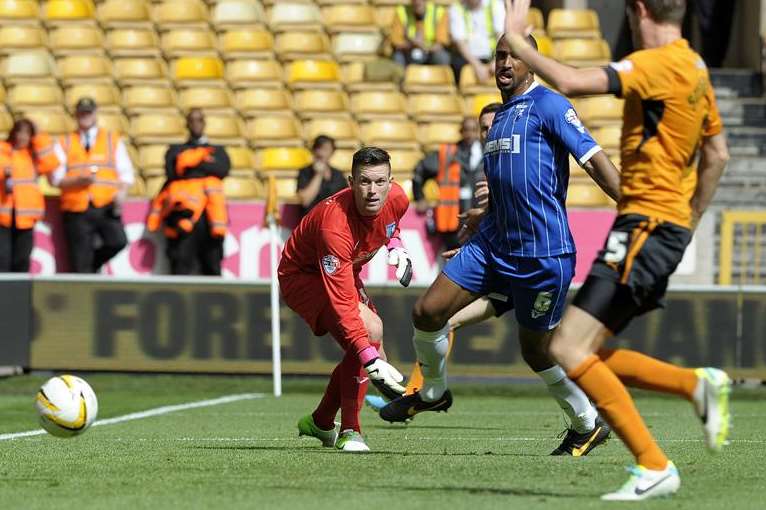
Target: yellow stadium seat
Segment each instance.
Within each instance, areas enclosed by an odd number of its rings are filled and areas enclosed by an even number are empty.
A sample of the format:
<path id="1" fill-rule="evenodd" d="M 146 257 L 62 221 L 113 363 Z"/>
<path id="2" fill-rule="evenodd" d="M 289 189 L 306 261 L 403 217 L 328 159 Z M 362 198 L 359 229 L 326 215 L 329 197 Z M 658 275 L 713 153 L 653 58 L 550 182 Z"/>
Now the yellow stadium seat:
<path id="1" fill-rule="evenodd" d="M 606 65 L 610 62 L 611 54 L 610 49 L 607 42 L 602 39 L 561 39 L 554 42 L 554 58 L 577 67 Z"/>
<path id="2" fill-rule="evenodd" d="M 47 43 L 46 32 L 39 27 L 32 25 L 13 25 L 10 24 L 0 27 L 0 54 L 8 54 L 20 50 L 28 50 L 36 48 L 44 48 Z"/>
<path id="3" fill-rule="evenodd" d="M 223 55 L 227 60 L 241 58 L 270 58 L 273 56 L 274 44 L 274 39 L 270 31 L 262 30 L 239 29 L 233 29 L 226 32 L 219 37 L 219 41 L 220 49 Z"/>
<path id="4" fill-rule="evenodd" d="M 532 7 L 529 10 L 527 18 L 527 22 L 533 26 L 534 30 L 544 30 L 544 20 L 542 12 L 540 9 Z"/>
<path id="5" fill-rule="evenodd" d="M 610 198 L 599 188 L 592 182 L 581 182 L 577 180 L 573 180 L 569 185 L 567 193 L 567 198 L 566 203 L 567 207 L 610 207 L 613 203 Z"/>
<path id="6" fill-rule="evenodd" d="M 385 30 L 389 30 L 393 23 L 396 16 L 396 6 L 376 6 L 376 21 L 379 28 Z"/>
<path id="7" fill-rule="evenodd" d="M 2 76 L 6 83 L 12 83 L 20 81 L 43 81 L 50 82 L 55 81 L 55 64 L 50 54 L 45 51 L 37 50 L 39 51 L 23 51 L 15 52 L 9 55 L 4 59 L 2 67 Z"/>
<path id="8" fill-rule="evenodd" d="M 274 50 L 280 60 L 284 61 L 288 61 L 304 59 L 330 59 L 330 44 L 326 34 L 319 32 L 301 32 L 291 31 L 281 33 L 276 36 L 274 46 Z"/>
<path id="9" fill-rule="evenodd" d="M 548 16 L 547 32 L 553 39 L 570 38 L 600 38 L 601 36 L 598 15 L 594 10 L 588 9 L 552 9 Z"/>
<path id="10" fill-rule="evenodd" d="M 24 83 L 22 82 L 9 89 L 8 93 L 7 102 L 13 110 L 29 107 L 46 107 L 55 106 L 60 108 L 64 100 L 63 95 L 58 85 L 51 83 Z"/>
<path id="11" fill-rule="evenodd" d="M 206 111 L 205 116 L 206 122 L 205 133 L 210 139 L 214 143 L 225 145 L 245 145 L 245 140 L 243 136 L 245 129 L 239 117 L 232 113 L 219 113 Z"/>
<path id="12" fill-rule="evenodd" d="M 469 116 L 478 117 L 482 109 L 487 105 L 491 103 L 502 103 L 502 98 L 499 90 L 492 93 L 484 93 L 471 96 L 465 98 L 465 102 L 464 115 Z"/>
<path id="13" fill-rule="evenodd" d="M 127 133 L 129 130 L 129 123 L 126 117 L 118 111 L 105 111 L 99 110 L 97 118 L 97 125 L 101 128 L 121 133 Z"/>
<path id="14" fill-rule="evenodd" d="M 624 100 L 615 97 L 611 95 L 602 95 L 580 98 L 573 101 L 576 110 L 580 118 L 585 125 L 591 129 L 607 125 L 622 124 Z"/>
<path id="15" fill-rule="evenodd" d="M 270 112 L 276 113 L 282 111 L 291 114 L 292 100 L 289 92 L 280 88 L 246 88 L 236 92 L 235 97 L 235 101 L 238 111 L 244 115 L 251 116 L 263 113 Z"/>
<path id="16" fill-rule="evenodd" d="M 13 24 L 26 23 L 37 25 L 39 22 L 39 5 L 37 0 L 4 0 L 0 2 L 0 21 L 4 22 L 12 22 Z"/>
<path id="17" fill-rule="evenodd" d="M 591 178 L 586 171 L 580 165 L 570 153 L 569 160 L 570 183 L 579 180 L 586 180 Z"/>
<path id="18" fill-rule="evenodd" d="M 173 88 L 159 85 L 134 85 L 129 87 L 124 88 L 122 94 L 122 105 L 129 115 L 133 115 L 143 113 L 149 113 L 160 110 L 176 110 L 177 101 Z"/>
<path id="19" fill-rule="evenodd" d="M 283 70 L 281 64 L 273 60 L 269 60 L 247 59 L 248 60 L 236 60 L 228 62 L 226 66 L 226 79 L 233 88 L 238 89 L 256 86 L 261 87 L 282 87 L 283 81 Z"/>
<path id="20" fill-rule="evenodd" d="M 297 114 L 302 118 L 310 118 L 318 116 L 335 115 L 341 115 L 348 116 L 349 102 L 347 95 L 343 91 L 328 89 L 307 89 L 309 90 L 297 91 L 294 96 L 294 107 Z"/>
<path id="21" fill-rule="evenodd" d="M 164 61 L 158 58 L 146 58 L 119 58 L 113 60 L 115 77 L 121 86 L 137 84 L 168 84 L 168 73 Z"/>
<path id="22" fill-rule="evenodd" d="M 206 6 L 201 0 L 166 0 L 161 3 L 154 6 L 153 15 L 154 21 L 161 30 L 167 30 L 184 26 L 191 26 L 208 27 L 209 12 Z"/>
<path id="23" fill-rule="evenodd" d="M 302 60 L 292 62 L 287 66 L 286 71 L 288 85 L 293 89 L 302 88 L 326 87 L 333 88 L 341 88 L 340 77 L 340 71 L 337 64 L 332 61 L 310 60 Z"/>
<path id="24" fill-rule="evenodd" d="M 49 43 L 51 50 L 55 56 L 61 56 L 71 54 L 87 54 L 104 55 L 104 48 L 103 35 L 101 29 L 94 25 L 61 25 L 49 32 Z"/>
<path id="25" fill-rule="evenodd" d="M 74 106 L 80 98 L 87 97 L 93 98 L 101 111 L 112 108 L 120 108 L 120 92 L 115 86 L 109 83 L 93 83 L 85 82 L 83 83 L 77 83 L 67 89 L 65 94 L 67 107 L 74 109 Z"/>
<path id="26" fill-rule="evenodd" d="M 303 146 L 302 130 L 300 125 L 295 117 L 284 115 L 277 115 L 269 113 L 250 119 L 247 126 L 247 137 L 250 144 L 255 147 L 282 146 Z"/>
<path id="27" fill-rule="evenodd" d="M 368 91 L 354 94 L 351 97 L 351 110 L 356 118 L 360 121 L 365 121 L 380 118 L 398 119 L 405 120 L 407 117 L 407 105 L 404 97 L 399 91 Z"/>
<path id="28" fill-rule="evenodd" d="M 449 66 L 423 65 L 410 65 L 406 67 L 403 89 L 406 93 L 435 92 L 454 92 L 454 75 L 452 70 Z"/>
<path id="29" fill-rule="evenodd" d="M 351 167 L 352 167 L 353 155 L 357 150 L 356 148 L 337 148 L 334 152 L 329 162 L 331 166 L 343 172 L 350 173 Z"/>
<path id="30" fill-rule="evenodd" d="M 378 32 L 359 33 L 349 32 L 346 32 L 333 35 L 332 50 L 337 59 L 342 62 L 357 61 L 369 61 L 378 58 L 378 53 L 383 41 L 382 35 Z"/>
<path id="31" fill-rule="evenodd" d="M 4 103 L 6 100 L 6 91 L 4 87 L 0 83 L 0 103 Z"/>
<path id="32" fill-rule="evenodd" d="M 34 122 L 38 130 L 54 135 L 64 134 L 70 132 L 75 128 L 75 124 L 72 118 L 61 108 L 54 109 L 50 108 L 30 108 L 17 111 Z"/>
<path id="33" fill-rule="evenodd" d="M 146 197 L 146 188 L 144 180 L 141 176 L 134 176 L 134 181 L 128 191 L 128 195 L 134 197 Z"/>
<path id="34" fill-rule="evenodd" d="M 212 111 L 222 112 L 224 111 L 233 112 L 233 104 L 231 95 L 228 89 L 217 87 L 206 87 L 194 86 L 179 91 L 179 104 L 182 110 L 188 110 L 195 107 L 202 108 L 207 112 Z"/>
<path id="35" fill-rule="evenodd" d="M 459 84 L 460 90 L 463 95 L 481 94 L 489 94 L 497 91 L 497 88 L 494 76 L 491 75 L 487 81 L 479 82 L 472 65 L 464 65 L 461 70 L 460 75 L 460 82 Z"/>
<path id="36" fill-rule="evenodd" d="M 145 192 L 147 197 L 153 198 L 159 193 L 163 186 L 167 178 L 163 175 L 153 175 L 151 176 L 145 176 Z"/>
<path id="37" fill-rule="evenodd" d="M 297 196 L 297 182 L 294 176 L 278 178 L 275 181 L 277 199 L 281 202 L 298 204 L 299 200 Z"/>
<path id="38" fill-rule="evenodd" d="M 343 65 L 342 78 L 344 86 L 349 93 L 369 91 L 399 91 L 399 87 L 398 80 L 392 76 L 385 80 L 370 80 L 367 75 L 366 68 L 369 64 L 361 61 L 355 61 Z M 399 71 L 403 73 L 400 67 L 393 64 Z"/>
<path id="39" fill-rule="evenodd" d="M 166 57 L 171 58 L 189 55 L 192 56 L 203 56 L 216 57 L 216 41 L 214 36 L 209 30 L 190 28 L 180 28 L 164 32 L 161 38 L 161 48 Z"/>
<path id="40" fill-rule="evenodd" d="M 147 113 L 136 116 L 132 119 L 130 125 L 130 134 L 136 144 L 143 144 L 180 143 L 184 141 L 187 135 L 185 127 L 185 121 L 180 115 Z"/>
<path id="41" fill-rule="evenodd" d="M 332 137 L 336 142 L 337 146 L 343 148 L 359 148 L 359 130 L 356 122 L 348 118 L 334 117 L 317 117 L 307 122 L 305 126 L 305 140 L 310 143 L 319 135 L 324 135 Z"/>
<path id="42" fill-rule="evenodd" d="M 295 171 L 311 163 L 312 159 L 311 153 L 303 147 L 274 147 L 264 149 L 258 152 L 255 157 L 256 169 L 263 172 Z"/>
<path id="43" fill-rule="evenodd" d="M 532 34 L 535 39 L 537 43 L 539 53 L 549 57 L 553 57 L 554 51 L 554 44 L 552 39 L 543 33 L 539 32 L 536 32 Z"/>
<path id="44" fill-rule="evenodd" d="M 219 58 L 210 56 L 190 56 L 186 57 L 182 57 L 173 62 L 172 67 L 172 73 L 176 81 L 180 83 L 186 82 L 205 81 L 217 81 L 222 79 L 224 74 L 224 68 L 223 63 Z"/>
<path id="45" fill-rule="evenodd" d="M 412 189 L 412 179 L 401 180 L 401 181 L 395 178 L 396 182 L 402 187 L 409 201 L 412 202 L 414 201 L 414 197 Z"/>
<path id="46" fill-rule="evenodd" d="M 391 165 L 392 173 L 407 174 L 411 177 L 415 168 L 423 157 L 422 152 L 410 150 L 390 150 L 389 154 L 391 158 Z"/>
<path id="47" fill-rule="evenodd" d="M 266 21 L 265 14 L 260 4 L 256 2 L 245 0 L 219 0 L 213 9 L 211 18 L 211 22 L 218 32 L 226 29 L 244 26 L 253 27 L 265 25 Z"/>
<path id="48" fill-rule="evenodd" d="M 163 144 L 161 145 L 143 145 L 138 148 L 138 165 L 141 167 L 143 176 L 154 175 L 165 175 L 165 155 L 169 146 Z"/>
<path id="49" fill-rule="evenodd" d="M 292 2 L 287 0 L 276 3 L 271 10 L 269 18 L 269 25 L 273 31 L 278 32 L 297 30 L 322 30 L 322 22 L 319 8 L 315 5 L 310 3 Z"/>
<path id="50" fill-rule="evenodd" d="M 102 25 L 109 28 L 126 27 L 130 27 L 151 28 L 151 14 L 147 2 L 140 0 L 134 0 L 130 1 L 122 0 L 109 0 L 99 4 L 97 10 L 97 18 Z"/>
<path id="51" fill-rule="evenodd" d="M 252 171 L 254 167 L 252 153 L 247 147 L 237 146 L 226 147 L 226 151 L 229 157 L 232 170 L 243 170 Z"/>
<path id="52" fill-rule="evenodd" d="M 461 100 L 458 96 L 450 94 L 415 94 L 408 97 L 408 110 L 417 122 L 448 121 L 459 122 L 463 117 L 463 106 Z"/>
<path id="53" fill-rule="evenodd" d="M 375 10 L 370 6 L 362 4 L 345 4 L 343 5 L 335 5 L 322 9 L 322 15 L 323 21 L 329 33 L 346 32 L 358 31 L 359 32 L 377 32 L 378 30 L 375 19 Z"/>
<path id="54" fill-rule="evenodd" d="M 7 137 L 8 133 L 11 129 L 13 124 L 13 119 L 4 106 L 0 105 L 0 135 L 4 139 Z"/>
<path id="55" fill-rule="evenodd" d="M 440 144 L 449 143 L 455 143 L 459 141 L 461 137 L 460 132 L 460 123 L 452 123 L 432 122 L 419 126 L 418 139 L 423 146 L 425 151 L 436 150 Z"/>
<path id="56" fill-rule="evenodd" d="M 364 144 L 378 146 L 388 149 L 406 149 L 419 150 L 419 145 L 417 141 L 417 132 L 415 124 L 408 121 L 381 119 L 377 119 L 363 125 L 361 129 L 361 137 Z"/>
<path id="57" fill-rule="evenodd" d="M 144 28 L 126 27 L 128 28 L 119 28 L 107 31 L 106 36 L 106 47 L 109 53 L 112 57 L 145 56 L 156 56 L 160 55 L 159 42 L 154 29 Z"/>
<path id="58" fill-rule="evenodd" d="M 263 196 L 262 185 L 254 178 L 249 179 L 233 176 L 229 176 L 223 180 L 224 195 L 230 199 L 251 199 Z"/>
<path id="59" fill-rule="evenodd" d="M 110 60 L 100 56 L 92 55 L 70 55 L 60 59 L 57 64 L 59 77 L 65 84 L 78 82 L 83 80 L 112 82 L 112 69 Z"/>
<path id="60" fill-rule="evenodd" d="M 69 22 L 92 22 L 95 14 L 95 8 L 93 4 L 90 0 L 48 0 L 43 7 L 42 18 L 48 24 L 55 24 Z"/>
<path id="61" fill-rule="evenodd" d="M 610 125 L 597 128 L 591 130 L 591 134 L 595 141 L 607 152 L 619 150 L 622 131 L 622 126 L 619 124 L 615 125 Z"/>

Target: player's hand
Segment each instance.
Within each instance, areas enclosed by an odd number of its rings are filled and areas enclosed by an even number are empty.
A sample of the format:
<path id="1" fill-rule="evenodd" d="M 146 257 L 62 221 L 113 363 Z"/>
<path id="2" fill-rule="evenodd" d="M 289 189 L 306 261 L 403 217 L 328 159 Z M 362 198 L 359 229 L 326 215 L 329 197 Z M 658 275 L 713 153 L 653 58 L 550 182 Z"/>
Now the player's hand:
<path id="1" fill-rule="evenodd" d="M 411 259 L 408 253 L 404 248 L 397 247 L 389 250 L 388 255 L 388 264 L 396 266 L 396 277 L 402 286 L 407 287 L 411 281 L 412 273 L 412 266 Z"/>
<path id="2" fill-rule="evenodd" d="M 486 209 L 489 204 L 489 198 L 490 194 L 488 185 L 487 181 L 480 181 L 476 183 L 476 188 L 474 193 L 474 197 L 477 202 L 477 207 L 481 209 Z"/>
<path id="3" fill-rule="evenodd" d="M 505 0 L 505 33 L 511 36 L 518 36 L 525 37 L 532 32 L 533 28 L 527 21 L 530 5 L 530 0 Z"/>
<path id="4" fill-rule="evenodd" d="M 448 260 L 452 258 L 459 253 L 460 249 L 459 247 L 453 249 L 442 252 L 441 255 L 445 260 Z"/>
<path id="5" fill-rule="evenodd" d="M 406 390 L 400 383 L 404 382 L 404 377 L 398 370 L 388 363 L 380 358 L 376 358 L 364 366 L 370 380 L 379 392 L 388 400 L 393 400 L 402 396 Z"/>
<path id="6" fill-rule="evenodd" d="M 461 228 L 458 232 L 458 243 L 463 244 L 469 240 L 478 230 L 482 219 L 487 209 L 477 208 L 473 208 L 459 215 L 459 218 L 463 224 Z"/>

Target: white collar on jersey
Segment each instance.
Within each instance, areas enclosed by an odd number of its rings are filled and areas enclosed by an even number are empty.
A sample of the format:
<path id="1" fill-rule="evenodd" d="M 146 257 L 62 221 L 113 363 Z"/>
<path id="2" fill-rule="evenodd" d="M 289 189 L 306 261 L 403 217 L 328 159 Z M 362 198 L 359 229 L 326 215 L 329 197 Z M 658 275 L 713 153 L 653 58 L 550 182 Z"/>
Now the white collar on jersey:
<path id="1" fill-rule="evenodd" d="M 533 81 L 527 89 L 521 94 L 519 95 L 524 95 L 529 93 L 530 92 L 538 86 L 539 86 L 539 83 L 534 80 Z"/>

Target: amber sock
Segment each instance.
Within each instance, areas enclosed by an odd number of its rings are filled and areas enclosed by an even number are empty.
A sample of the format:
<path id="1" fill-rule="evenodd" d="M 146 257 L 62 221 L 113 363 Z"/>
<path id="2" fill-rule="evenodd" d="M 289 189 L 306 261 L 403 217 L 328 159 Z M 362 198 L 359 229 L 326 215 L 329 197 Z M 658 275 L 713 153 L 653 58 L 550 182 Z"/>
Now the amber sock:
<path id="1" fill-rule="evenodd" d="M 623 349 L 600 349 L 597 354 L 606 365 L 625 385 L 653 391 L 675 394 L 691 400 L 695 389 L 698 383 L 698 378 L 693 369 L 682 368 L 672 364 L 661 361 L 635 351 Z"/>

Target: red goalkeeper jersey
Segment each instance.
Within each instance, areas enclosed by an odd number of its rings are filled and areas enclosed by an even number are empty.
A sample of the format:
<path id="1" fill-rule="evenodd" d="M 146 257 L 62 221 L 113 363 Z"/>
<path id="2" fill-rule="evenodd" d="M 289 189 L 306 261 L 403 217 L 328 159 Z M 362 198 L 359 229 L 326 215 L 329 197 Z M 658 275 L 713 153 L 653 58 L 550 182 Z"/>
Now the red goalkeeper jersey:
<path id="1" fill-rule="evenodd" d="M 324 318 L 339 325 L 338 332 L 344 337 L 336 339 L 347 345 L 356 345 L 359 349 L 368 344 L 367 333 L 358 311 L 359 273 L 364 264 L 370 260 L 382 246 L 399 243 L 399 221 L 408 208 L 409 200 L 399 184 L 393 183 L 385 204 L 376 216 L 367 217 L 360 215 L 356 208 L 352 190 L 347 188 L 316 205 L 302 220 L 285 244 L 278 270 L 278 276 L 284 292 L 285 282 L 292 275 L 315 275 L 316 288 L 299 289 L 305 295 L 318 297 L 317 293 L 325 294 L 330 305 L 320 312 L 332 316 Z M 316 299 L 312 304 L 315 308 L 324 300 Z M 306 319 L 303 311 L 290 306 Z M 305 310 L 306 315 L 311 315 L 312 311 Z M 291 300 L 284 296 L 289 305 Z"/>

